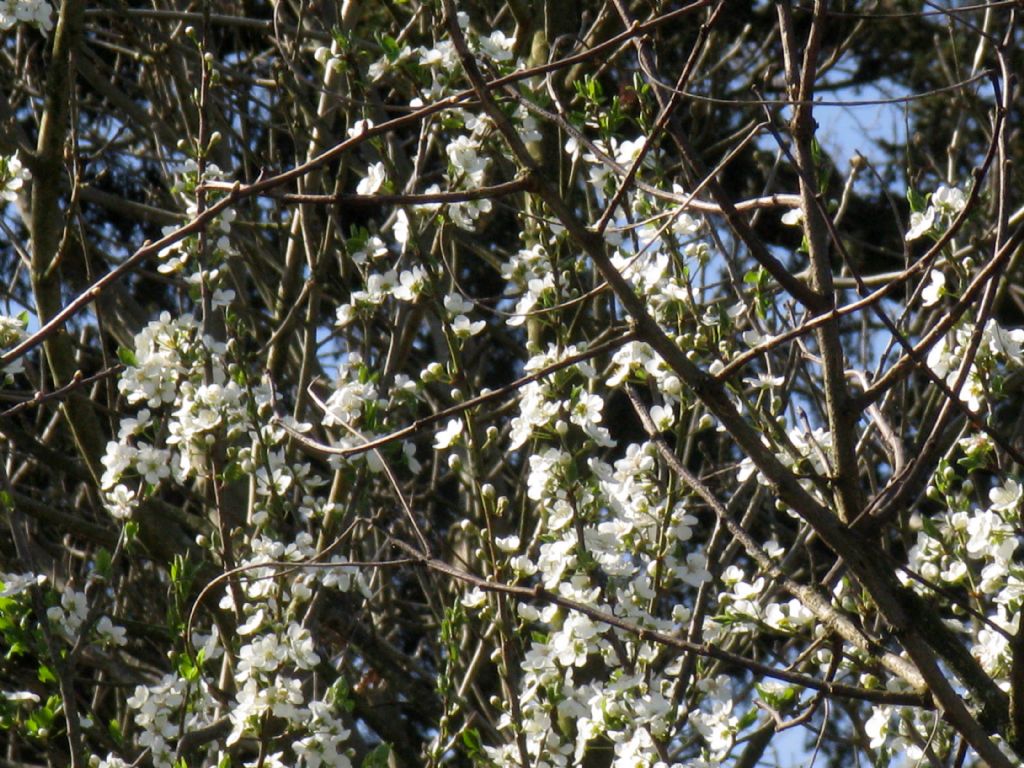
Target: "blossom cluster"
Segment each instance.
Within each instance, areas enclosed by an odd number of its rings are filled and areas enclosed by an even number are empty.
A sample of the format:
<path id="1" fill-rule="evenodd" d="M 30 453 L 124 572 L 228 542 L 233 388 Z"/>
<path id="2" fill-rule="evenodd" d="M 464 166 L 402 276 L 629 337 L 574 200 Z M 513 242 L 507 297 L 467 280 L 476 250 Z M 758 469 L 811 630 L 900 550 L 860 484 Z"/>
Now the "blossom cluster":
<path id="1" fill-rule="evenodd" d="M 22 163 L 17 154 L 8 156 L 0 156 L 0 200 L 11 202 L 15 201 L 19 192 L 31 178 L 30 172 Z"/>
<path id="2" fill-rule="evenodd" d="M 944 508 L 937 514 L 916 519 L 919 531 L 908 558 L 908 566 L 929 581 L 953 588 L 969 586 L 986 616 L 987 626 L 980 628 L 972 651 L 985 671 L 1004 687 L 1008 687 L 1011 658 L 1008 638 L 1017 632 L 1021 608 L 1024 604 L 1024 571 L 1018 561 L 1020 513 L 1024 494 L 1020 478 L 1009 477 L 988 491 L 986 504 L 974 504 L 968 494 L 973 488 L 957 482 L 955 470 L 946 465 L 929 492 Z M 973 439 L 961 443 L 960 449 L 967 455 L 986 449 Z M 922 591 L 924 587 L 905 578 L 911 588 Z"/>
<path id="3" fill-rule="evenodd" d="M 130 526 L 149 525 L 139 511 L 168 487 L 188 487 L 195 483 L 228 483 L 250 478 L 252 497 L 244 527 L 232 532 L 239 587 L 224 592 L 219 608 L 238 616 L 237 632 L 227 637 L 213 627 L 209 633 L 194 632 L 190 640 L 197 666 L 182 666 L 152 683 L 138 685 L 129 700 L 139 745 L 147 749 L 155 766 L 173 765 L 177 742 L 183 735 L 214 724 L 225 703 L 213 685 L 215 665 L 230 658 L 235 671 L 227 747 L 260 736 L 269 718 L 281 719 L 292 735 L 291 758 L 279 753 L 269 757 L 276 764 L 349 767 L 348 731 L 338 716 L 338 705 L 328 696 L 310 697 L 312 671 L 325 663 L 310 632 L 296 617 L 323 591 L 359 591 L 365 599 L 372 594 L 362 574 L 341 552 L 327 555 L 309 532 L 301 530 L 288 541 L 271 534 L 287 519 L 306 524 L 338 513 L 338 506 L 324 498 L 321 489 L 329 482 L 308 464 L 285 456 L 289 431 L 306 432 L 311 426 L 283 417 L 276 421 L 273 391 L 268 382 L 249 375 L 237 361 L 236 347 L 204 331 L 206 324 L 187 313 L 173 318 L 167 311 L 136 334 L 132 347 L 121 352 L 126 364 L 116 386 L 126 406 L 117 431 L 101 461 L 105 469 L 101 482 L 106 507 L 113 519 Z M 343 379 L 327 404 L 324 423 L 357 421 L 352 402 L 359 411 L 373 390 Z M 216 246 L 205 254 L 191 247 L 178 248 L 178 268 L 189 261 L 202 280 L 216 280 L 217 270 L 207 269 L 200 258 L 218 259 L 231 252 L 226 225 Z M 74 592 L 66 592 L 61 622 L 72 634 L 79 611 Z M 100 620 L 95 630 L 115 643 L 124 643 L 123 631 Z M 198 536 L 198 545 L 216 550 L 222 543 L 213 531 Z M 232 295 L 211 302 L 210 311 L 224 314 Z M 94 760 L 98 765 L 116 766 L 121 757 L 114 753 Z M 358 360 L 349 358 L 353 376 Z M 317 560 L 317 568 L 302 567 Z"/>
<path id="4" fill-rule="evenodd" d="M 42 31 L 47 32 L 53 27 L 52 14 L 52 5 L 46 0 L 0 0 L 0 30 L 8 30 L 20 23 L 36 27 Z"/>
<path id="5" fill-rule="evenodd" d="M 532 42 L 458 14 L 455 20 L 486 77 L 501 78 L 484 110 L 465 88 L 461 46 L 432 32 L 429 4 L 422 4 L 402 31 L 318 29 L 316 17 L 296 26 L 317 43 L 288 44 L 287 8 L 272 26 L 280 37 L 257 60 L 202 58 L 218 78 L 253 79 L 252 104 L 282 99 L 299 114 L 307 86 L 319 105 L 304 131 L 267 122 L 284 174 L 270 185 L 238 185 L 228 207 L 196 227 L 167 226 L 155 271 L 129 277 L 161 286 L 160 305 L 126 335 L 104 388 L 96 485 L 73 499 L 103 540 L 53 566 L 52 575 L 0 574 L 0 638 L 94 667 L 115 682 L 82 705 L 118 718 L 81 717 L 95 768 L 206 766 L 254 768 L 379 766 L 391 732 L 404 763 L 440 766 L 463 759 L 494 768 L 604 764 L 619 768 L 705 768 L 750 760 L 760 739 L 791 717 L 827 730 L 836 709 L 820 702 L 845 691 L 842 713 L 858 734 L 853 747 L 880 765 L 902 760 L 950 763 L 961 746 L 952 720 L 924 707 L 891 703 L 920 692 L 913 669 L 850 558 L 838 558 L 793 498 L 832 508 L 851 481 L 879 500 L 907 467 L 906 446 L 924 444 L 935 407 L 952 412 L 937 476 L 904 508 L 909 528 L 877 532 L 897 596 L 939 609 L 944 628 L 995 687 L 1011 689 L 1024 591 L 1020 538 L 1024 478 L 1008 464 L 998 421 L 1024 374 L 1024 331 L 987 315 L 940 318 L 940 332 L 900 321 L 911 343 L 930 347 L 900 363 L 903 399 L 868 396 L 900 351 L 881 342 L 888 330 L 838 287 L 834 314 L 781 291 L 776 259 L 804 286 L 808 243 L 751 257 L 721 223 L 727 207 L 679 170 L 692 171 L 655 128 L 661 111 L 641 88 L 604 96 L 617 64 L 563 92 L 551 63 L 577 42 L 571 33 L 553 41 L 540 76 L 504 77 L 533 65 L 517 57 Z M 188 223 L 224 201 L 229 178 L 247 178 L 254 155 L 235 165 L 249 115 L 218 110 L 213 76 L 193 95 L 206 124 L 224 121 L 223 170 L 204 146 L 179 163 L 188 141 L 158 158 L 170 178 L 160 192 Z M 44 744 L 61 725 L 60 686 L 41 664 L 37 688 L 0 692 L 0 721 Z M 951 246 L 936 254 L 908 308 L 935 308 L 975 279 L 975 264 Z M 943 185 L 914 207 L 903 245 L 947 233 L 972 195 Z M 794 196 L 767 191 L 733 210 L 734 217 L 780 216 L 789 236 L 810 226 Z M 846 424 L 820 381 L 837 368 L 867 394 Z M 0 0 L 0 29 L 20 20 L 48 30 L 49 4 Z M 0 201 L 15 201 L 30 177 L 18 156 L 0 158 Z M 514 149 L 523 142 L 557 166 L 520 178 Z M 28 315 L 0 318 L 0 349 L 24 339 Z M 113 350 L 81 342 L 81 360 L 113 358 Z M 161 650 L 130 620 L 139 602 Z M 30 621 L 35 588 L 45 601 L 39 632 Z M 366 12 L 375 19 L 405 14 L 408 2 Z M 135 578 L 156 591 L 141 596 L 121 586 Z M 854 456 L 854 478 L 840 475 L 845 448 Z M 278 184 L 307 171 L 297 193 Z M 895 291 L 873 307 L 889 314 Z M 51 714 L 25 724 L 34 706 Z M 981 703 L 957 687 L 971 712 Z M 232 31 L 257 37 L 259 24 Z"/>
<path id="6" fill-rule="evenodd" d="M 216 281 L 218 274 L 213 267 L 234 252 L 230 236 L 231 227 L 236 215 L 234 208 L 228 208 L 219 215 L 213 227 L 213 235 L 206 254 L 199 254 L 202 237 L 195 235 L 182 238 L 160 250 L 159 257 L 162 262 L 157 269 L 163 274 L 174 274 L 183 271 L 190 261 L 201 257 L 206 260 L 204 265 L 210 272 L 205 275 L 200 271 L 193 270 L 191 280 L 198 282 L 203 279 Z M 185 214 L 190 221 L 198 214 L 198 203 L 195 195 L 197 188 L 206 183 L 224 181 L 225 175 L 215 163 L 206 164 L 201 174 L 198 162 L 189 158 L 176 169 L 178 180 L 174 190 L 186 200 Z M 212 299 L 215 305 L 222 306 L 230 301 L 230 291 L 222 291 Z M 177 228 L 171 224 L 163 228 L 163 235 L 173 234 Z M 207 195 L 207 205 L 212 204 L 217 198 L 212 195 Z"/>
<path id="7" fill-rule="evenodd" d="M 23 313 L 17 317 L 0 315 L 0 350 L 6 350 L 23 340 L 26 334 L 25 330 L 28 319 L 27 313 Z M 6 378 L 24 371 L 24 359 L 20 358 L 2 368 L 2 372 Z"/>
<path id="8" fill-rule="evenodd" d="M 256 531 L 271 527 L 285 497 L 297 499 L 306 518 L 328 514 L 329 506 L 313 495 L 324 482 L 308 466 L 285 461 L 281 448 L 286 432 L 261 420 L 270 414 L 270 389 L 263 384 L 242 384 L 231 378 L 224 345 L 200 334 L 197 322 L 188 315 L 175 319 L 166 314 L 139 333 L 119 387 L 128 403 L 144 406 L 121 422 L 118 438 L 108 444 L 103 482 L 109 512 L 119 520 L 131 519 L 161 483 L 184 483 L 211 477 L 214 450 L 230 442 L 224 460 L 253 478 L 256 493 L 249 523 Z M 306 678 L 322 661 L 309 631 L 294 620 L 283 619 L 311 601 L 320 590 L 369 590 L 360 573 L 339 553 L 324 559 L 316 570 L 301 570 L 301 566 L 318 558 L 318 549 L 312 535 L 302 532 L 289 544 L 259 533 L 251 535 L 237 554 L 242 577 L 239 591 L 226 591 L 220 606 L 242 618 L 234 638 L 223 637 L 215 630 L 204 638 L 195 636 L 201 666 L 213 663 L 228 651 L 236 661 L 237 689 L 230 715 L 232 726 L 226 746 L 258 734 L 269 716 L 282 719 L 297 736 L 292 749 L 300 765 L 346 767 L 351 763 L 344 746 L 347 733 L 327 700 L 309 700 Z M 221 705 L 203 674 L 193 686 L 191 676 L 172 672 L 153 685 L 138 685 L 130 701 L 141 744 L 148 749 L 156 766 L 173 765 L 176 740 L 191 730 L 210 725 Z M 281 564 L 294 564 L 299 574 L 280 578 Z M 184 723 L 176 713 L 184 707 L 190 712 Z M 110 629 L 114 643 L 124 638 Z"/>
<path id="9" fill-rule="evenodd" d="M 941 185 L 930 198 L 930 202 L 923 211 L 915 211 L 911 214 L 910 227 L 905 236 L 906 241 L 912 241 L 934 232 L 943 223 L 948 223 L 966 206 L 967 196 L 960 188 Z"/>
<path id="10" fill-rule="evenodd" d="M 980 335 L 974 356 L 969 362 L 964 383 L 958 394 L 971 411 L 978 413 L 994 385 L 1024 367 L 1024 329 L 1004 329 L 996 320 L 990 319 L 979 330 L 973 322 L 964 321 L 943 337 L 932 347 L 927 357 L 927 363 L 931 370 L 950 387 L 956 386 L 962 374 L 962 368 L 967 361 L 967 351 L 975 347 L 974 336 Z"/>

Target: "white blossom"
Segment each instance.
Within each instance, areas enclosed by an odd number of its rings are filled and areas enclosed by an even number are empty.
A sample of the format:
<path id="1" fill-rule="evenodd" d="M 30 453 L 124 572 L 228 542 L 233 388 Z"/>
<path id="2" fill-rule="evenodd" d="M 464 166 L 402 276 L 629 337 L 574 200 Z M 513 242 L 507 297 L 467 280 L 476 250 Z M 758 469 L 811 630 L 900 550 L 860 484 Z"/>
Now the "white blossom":
<path id="1" fill-rule="evenodd" d="M 792 208 L 782 215 L 781 220 L 782 223 L 788 226 L 799 226 L 803 223 L 804 217 L 803 210 L 800 208 Z"/>
<path id="2" fill-rule="evenodd" d="M 18 193 L 31 178 L 29 170 L 24 166 L 17 155 L 0 156 L 0 201 L 13 202 L 17 199 Z M 32 7 L 39 8 L 45 6 L 46 10 L 46 18 L 49 19 L 49 4 L 44 2 L 25 2 L 25 0 L 0 0 L 0 30 L 10 28 L 11 24 L 5 24 L 5 19 L 11 19 L 11 3 L 16 4 L 18 11 Z"/>
<path id="3" fill-rule="evenodd" d="M 912 212 L 910 220 L 910 227 L 905 236 L 905 240 L 909 242 L 920 238 L 929 233 L 933 228 L 935 224 L 936 214 L 936 210 L 933 206 L 929 206 L 923 213 L 919 212 Z"/>
<path id="4" fill-rule="evenodd" d="M 922 305 L 928 307 L 936 304 L 945 292 L 946 278 L 943 272 L 934 269 L 929 272 L 929 282 L 922 291 L 921 295 L 922 299 Z"/>
<path id="5" fill-rule="evenodd" d="M 449 448 L 454 445 L 463 432 L 463 421 L 457 417 L 450 420 L 442 430 L 436 434 L 434 448 L 441 450 Z"/>
<path id="6" fill-rule="evenodd" d="M 1012 478 L 1008 478 L 1002 485 L 992 488 L 989 493 L 989 497 L 994 511 L 1004 512 L 1016 509 L 1024 493 L 1021 484 Z"/>
<path id="7" fill-rule="evenodd" d="M 885 745 L 889 731 L 892 708 L 890 707 L 878 706 L 874 708 L 872 716 L 864 723 L 865 731 L 870 740 L 869 745 L 872 749 L 879 749 Z"/>
<path id="8" fill-rule="evenodd" d="M 357 186 L 357 194 L 362 195 L 372 195 L 380 190 L 387 178 L 385 167 L 383 162 L 378 162 L 371 165 L 367 168 L 367 174 L 364 178 L 360 180 Z"/>
<path id="9" fill-rule="evenodd" d="M 37 27 L 41 30 L 47 32 L 51 30 L 53 26 L 51 4 L 45 0 L 0 0 L 0 30 L 8 30 L 18 23 L 22 23 Z"/>
<path id="10" fill-rule="evenodd" d="M 28 573 L 18 574 L 0 572 L 0 598 L 7 598 L 16 596 L 26 591 L 35 585 L 41 585 L 45 583 L 46 579 L 45 575 Z"/>

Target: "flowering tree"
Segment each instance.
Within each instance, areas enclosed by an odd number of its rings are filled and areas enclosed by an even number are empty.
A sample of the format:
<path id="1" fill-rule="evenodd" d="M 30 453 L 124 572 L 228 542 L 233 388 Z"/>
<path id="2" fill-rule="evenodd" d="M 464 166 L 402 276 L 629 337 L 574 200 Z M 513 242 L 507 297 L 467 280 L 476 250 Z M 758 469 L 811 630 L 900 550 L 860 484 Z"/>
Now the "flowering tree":
<path id="1" fill-rule="evenodd" d="M 0 254 L 4 268 L 0 504 L 11 538 L 0 541 L 0 718 L 5 766 L 583 766 L 686 768 L 793 764 L 792 751 L 819 765 L 1016 766 L 1024 753 L 1024 566 L 1020 558 L 1024 325 L 1019 287 L 1024 215 L 1010 160 L 1021 149 L 1012 55 L 1019 38 L 1016 4 L 918 5 L 671 3 L 418 0 L 124 5 L 0 0 Z"/>

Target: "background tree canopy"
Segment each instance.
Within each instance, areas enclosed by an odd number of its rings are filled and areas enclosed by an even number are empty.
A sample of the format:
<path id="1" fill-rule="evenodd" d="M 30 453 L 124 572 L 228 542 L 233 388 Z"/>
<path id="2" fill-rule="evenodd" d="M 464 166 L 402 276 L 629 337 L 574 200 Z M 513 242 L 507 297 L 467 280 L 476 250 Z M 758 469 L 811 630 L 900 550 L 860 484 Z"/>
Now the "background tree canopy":
<path id="1" fill-rule="evenodd" d="M 0 0 L 0 266 L 5 276 L 0 334 L 0 508 L 10 536 L 0 538 L 0 767 L 548 766 L 699 768 L 714 765 L 1018 765 L 1024 753 L 1024 564 L 1019 553 L 1024 457 L 1024 306 L 1020 279 L 1024 212 L 1012 160 L 1023 155 L 1017 92 L 1019 3 L 849 2 L 306 0 L 134 4 Z"/>

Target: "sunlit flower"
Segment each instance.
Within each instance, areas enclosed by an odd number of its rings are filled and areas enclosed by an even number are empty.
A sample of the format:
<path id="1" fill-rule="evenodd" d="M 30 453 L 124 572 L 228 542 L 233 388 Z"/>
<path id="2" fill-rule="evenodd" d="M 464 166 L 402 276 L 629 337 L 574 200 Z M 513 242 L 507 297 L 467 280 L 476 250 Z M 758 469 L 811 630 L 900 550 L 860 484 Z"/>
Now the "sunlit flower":
<path id="1" fill-rule="evenodd" d="M 989 498 L 992 504 L 992 509 L 996 511 L 1008 511 L 1016 508 L 1020 501 L 1024 490 L 1020 484 L 1015 480 L 1011 478 L 1005 481 L 1002 485 L 992 488 L 989 492 Z"/>
<path id="2" fill-rule="evenodd" d="M 878 749 L 884 746 L 886 742 L 890 727 L 891 707 L 875 707 L 872 715 L 864 724 L 865 732 L 868 736 L 870 740 L 869 745 L 872 749 Z"/>
<path id="3" fill-rule="evenodd" d="M 486 324 L 484 320 L 472 321 L 465 315 L 461 314 L 455 317 L 452 321 L 452 330 L 457 338 L 466 338 L 477 335 L 484 329 Z"/>
<path id="4" fill-rule="evenodd" d="M 357 194 L 362 195 L 371 195 L 380 190 L 387 178 L 385 167 L 383 162 L 377 162 L 368 167 L 366 177 L 360 180 L 357 186 Z"/>
<path id="5" fill-rule="evenodd" d="M 936 304 L 945 292 L 946 278 L 943 272 L 932 269 L 929 274 L 929 282 L 923 289 L 921 294 L 923 306 L 928 307 Z"/>
<path id="6" fill-rule="evenodd" d="M 742 380 L 747 384 L 757 389 L 770 389 L 781 386 L 785 381 L 784 376 L 773 376 L 768 373 L 762 372 L 755 377 L 747 377 Z"/>
<path id="7" fill-rule="evenodd" d="M 792 208 L 782 215 L 781 221 L 784 225 L 797 227 L 802 224 L 804 217 L 803 210 L 800 208 Z"/>
<path id="8" fill-rule="evenodd" d="M 463 421 L 459 418 L 452 418 L 443 429 L 435 435 L 434 448 L 441 450 L 449 448 L 454 445 L 463 432 Z"/>
<path id="9" fill-rule="evenodd" d="M 912 212 L 910 220 L 910 227 L 905 236 L 905 240 L 909 242 L 920 238 L 931 232 L 935 224 L 936 210 L 933 206 L 929 206 L 925 212 Z"/>

